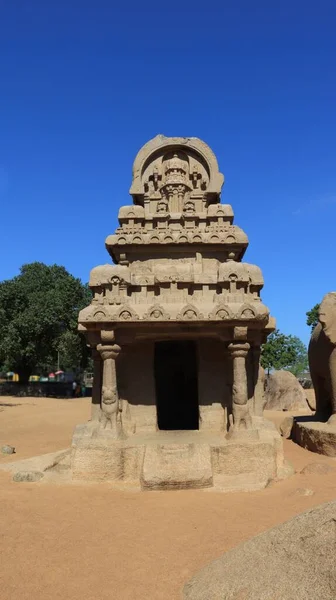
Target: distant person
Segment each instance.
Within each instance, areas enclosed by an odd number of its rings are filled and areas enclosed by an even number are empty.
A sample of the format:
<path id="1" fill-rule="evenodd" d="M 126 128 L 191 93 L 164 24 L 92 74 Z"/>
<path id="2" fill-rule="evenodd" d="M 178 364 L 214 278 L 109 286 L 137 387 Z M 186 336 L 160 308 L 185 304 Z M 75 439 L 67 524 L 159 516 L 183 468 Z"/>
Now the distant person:
<path id="1" fill-rule="evenodd" d="M 76 397 L 76 393 L 77 385 L 76 381 L 73 381 L 72 386 L 72 396 L 75 397 Z"/>

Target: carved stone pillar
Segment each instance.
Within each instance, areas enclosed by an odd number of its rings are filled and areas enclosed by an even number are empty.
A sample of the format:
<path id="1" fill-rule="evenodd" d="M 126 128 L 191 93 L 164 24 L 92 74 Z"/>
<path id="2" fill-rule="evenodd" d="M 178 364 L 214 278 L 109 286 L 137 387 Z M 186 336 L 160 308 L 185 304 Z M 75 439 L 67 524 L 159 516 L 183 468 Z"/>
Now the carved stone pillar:
<path id="1" fill-rule="evenodd" d="M 234 430 L 245 429 L 250 429 L 252 426 L 252 419 L 249 411 L 248 400 L 247 374 L 246 367 L 246 358 L 250 347 L 249 343 L 233 342 L 228 347 L 231 359 L 233 360 L 233 374 L 232 399 L 233 423 L 231 419 L 231 426 Z"/>
<path id="2" fill-rule="evenodd" d="M 122 427 L 120 414 L 120 406 L 117 387 L 116 370 L 116 366 L 115 362 L 120 352 L 121 348 L 116 344 L 99 344 L 97 347 L 103 361 L 103 376 L 101 402 L 101 413 L 100 420 L 102 428 L 111 430 L 111 431 L 116 438 L 120 437 L 122 432 Z"/>
<path id="3" fill-rule="evenodd" d="M 92 356 L 94 365 L 93 380 L 92 394 L 91 415 L 91 420 L 96 421 L 100 420 L 101 410 L 102 381 L 103 369 L 103 363 L 99 351 L 94 347 L 92 351 Z"/>

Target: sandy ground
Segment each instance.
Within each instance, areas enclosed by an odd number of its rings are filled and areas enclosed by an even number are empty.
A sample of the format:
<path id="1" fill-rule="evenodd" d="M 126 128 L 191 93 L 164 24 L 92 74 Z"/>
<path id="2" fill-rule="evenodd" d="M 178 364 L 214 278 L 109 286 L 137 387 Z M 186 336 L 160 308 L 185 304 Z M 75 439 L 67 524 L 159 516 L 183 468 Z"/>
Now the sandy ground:
<path id="1" fill-rule="evenodd" d="M 0 600 L 138 600 L 179 600 L 184 583 L 200 568 L 240 542 L 309 508 L 336 498 L 336 478 L 334 474 L 320 475 L 303 475 L 299 473 L 260 492 L 225 494 L 201 491 L 139 492 L 115 492 L 107 484 L 79 486 L 33 483 L 12 483 L 10 474 L 0 471 L 0 525 L 1 547 L 0 572 Z M 62 449 L 69 446 L 74 425 L 87 420 L 89 415 L 89 401 L 85 399 L 72 400 L 0 398 L 0 445 L 7 443 L 15 446 L 18 452 L 12 457 L 1 457 L 0 462 L 6 462 Z M 332 459 L 313 454 L 285 440 L 286 455 L 298 471 L 311 462 L 336 464 Z M 304 488 L 312 489 L 313 495 L 301 495 Z M 284 415 L 270 414 L 278 422 Z"/>

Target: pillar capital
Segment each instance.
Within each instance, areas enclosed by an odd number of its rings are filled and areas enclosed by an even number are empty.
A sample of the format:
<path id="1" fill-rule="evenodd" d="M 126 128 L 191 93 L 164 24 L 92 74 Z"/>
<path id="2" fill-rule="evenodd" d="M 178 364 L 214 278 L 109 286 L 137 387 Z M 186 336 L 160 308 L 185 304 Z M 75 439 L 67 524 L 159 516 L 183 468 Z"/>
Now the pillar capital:
<path id="1" fill-rule="evenodd" d="M 228 350 L 231 357 L 232 358 L 240 358 L 238 357 L 244 358 L 246 357 L 248 352 L 250 348 L 250 344 L 246 342 L 245 343 L 239 342 L 233 342 L 228 345 Z"/>
<path id="2" fill-rule="evenodd" d="M 108 344 L 100 344 L 96 347 L 101 356 L 104 361 L 110 359 L 116 360 L 121 350 L 120 346 L 116 344 L 106 345 Z"/>

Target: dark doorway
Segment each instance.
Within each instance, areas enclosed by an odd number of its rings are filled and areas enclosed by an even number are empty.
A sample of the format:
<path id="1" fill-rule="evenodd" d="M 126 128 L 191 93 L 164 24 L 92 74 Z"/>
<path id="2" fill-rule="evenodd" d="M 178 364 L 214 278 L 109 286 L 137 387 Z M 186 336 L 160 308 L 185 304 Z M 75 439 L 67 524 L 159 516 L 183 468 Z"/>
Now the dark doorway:
<path id="1" fill-rule="evenodd" d="M 198 385 L 198 376 L 196 347 L 193 341 L 167 341 L 155 343 L 154 368 L 156 392 L 157 414 L 158 426 L 160 430 L 195 430 L 199 428 Z"/>

